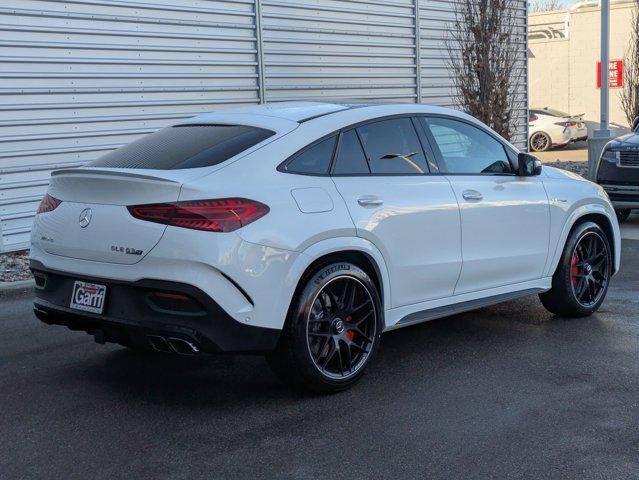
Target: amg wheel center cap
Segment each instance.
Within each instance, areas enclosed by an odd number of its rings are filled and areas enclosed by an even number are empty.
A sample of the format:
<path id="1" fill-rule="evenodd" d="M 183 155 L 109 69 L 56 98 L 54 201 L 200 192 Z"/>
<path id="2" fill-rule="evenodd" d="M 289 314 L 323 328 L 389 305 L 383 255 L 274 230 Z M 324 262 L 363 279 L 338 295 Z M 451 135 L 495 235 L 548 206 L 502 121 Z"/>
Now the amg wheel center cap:
<path id="1" fill-rule="evenodd" d="M 345 328 L 343 320 L 342 320 L 338 318 L 334 320 L 333 325 L 333 329 L 336 334 L 339 334 L 343 333 Z"/>

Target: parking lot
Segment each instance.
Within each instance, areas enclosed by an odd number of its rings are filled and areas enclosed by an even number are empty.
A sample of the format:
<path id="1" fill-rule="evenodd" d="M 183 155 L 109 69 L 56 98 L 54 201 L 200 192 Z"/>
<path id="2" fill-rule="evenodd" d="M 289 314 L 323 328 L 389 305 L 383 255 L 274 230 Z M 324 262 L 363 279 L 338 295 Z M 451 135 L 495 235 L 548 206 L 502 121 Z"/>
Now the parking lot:
<path id="1" fill-rule="evenodd" d="M 568 162 L 588 162 L 588 151 L 586 142 L 578 142 L 559 149 L 555 149 L 545 152 L 534 152 L 533 154 L 539 158 L 543 163 Z"/>
<path id="2" fill-rule="evenodd" d="M 622 272 L 615 277 L 603 309 L 591 318 L 575 320 L 551 317 L 533 297 L 385 334 L 378 359 L 363 381 L 346 393 L 323 397 L 294 392 L 279 383 L 260 357 L 213 357 L 189 358 L 137 354 L 115 345 L 100 346 L 87 335 L 41 324 L 31 315 L 31 293 L 1 298 L 2 348 L 0 352 L 0 476 L 7 478 L 275 478 L 639 478 L 639 273 L 639 241 L 629 239 L 639 231 L 638 215 L 624 231 Z"/>

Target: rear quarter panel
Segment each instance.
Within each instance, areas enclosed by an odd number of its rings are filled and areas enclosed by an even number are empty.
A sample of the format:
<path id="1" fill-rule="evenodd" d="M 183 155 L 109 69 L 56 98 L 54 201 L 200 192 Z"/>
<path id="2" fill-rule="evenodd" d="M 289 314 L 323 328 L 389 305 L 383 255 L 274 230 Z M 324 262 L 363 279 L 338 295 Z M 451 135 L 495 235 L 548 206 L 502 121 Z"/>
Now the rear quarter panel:
<path id="1" fill-rule="evenodd" d="M 313 244 L 328 238 L 347 236 L 355 236 L 355 228 L 344 202 L 330 177 L 293 174 L 278 172 L 277 165 L 318 137 L 312 130 L 305 134 L 298 129 L 296 133 L 266 146 L 258 151 L 211 174 L 184 184 L 180 196 L 180 200 L 207 198 L 243 197 L 264 203 L 270 210 L 267 215 L 236 232 L 245 241 L 270 247 L 292 251 L 301 252 Z"/>

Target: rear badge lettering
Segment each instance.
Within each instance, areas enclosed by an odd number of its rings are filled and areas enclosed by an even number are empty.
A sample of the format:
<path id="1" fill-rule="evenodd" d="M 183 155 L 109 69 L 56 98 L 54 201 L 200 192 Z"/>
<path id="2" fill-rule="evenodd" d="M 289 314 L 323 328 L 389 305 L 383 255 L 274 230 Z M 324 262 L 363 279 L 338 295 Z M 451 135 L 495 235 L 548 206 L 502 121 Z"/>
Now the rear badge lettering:
<path id="1" fill-rule="evenodd" d="M 134 255 L 139 256 L 143 254 L 143 250 L 137 249 L 130 247 L 128 247 L 112 245 L 110 248 L 112 252 L 119 253 L 121 253 L 129 255 Z"/>

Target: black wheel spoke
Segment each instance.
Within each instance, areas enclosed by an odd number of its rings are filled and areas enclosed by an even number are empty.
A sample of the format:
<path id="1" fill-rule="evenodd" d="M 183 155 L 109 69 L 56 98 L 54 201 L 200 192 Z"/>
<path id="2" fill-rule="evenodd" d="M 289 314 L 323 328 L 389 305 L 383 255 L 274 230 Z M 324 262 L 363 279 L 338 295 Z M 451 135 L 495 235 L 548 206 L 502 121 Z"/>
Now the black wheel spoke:
<path id="1" fill-rule="evenodd" d="M 362 352 L 367 354 L 368 352 L 369 354 L 369 350 L 368 350 L 362 346 L 359 345 L 355 343 L 354 342 L 351 346 L 356 348 Z"/>
<path id="2" fill-rule="evenodd" d="M 349 373 L 352 373 L 352 357 L 350 349 L 350 344 L 346 344 L 345 353 L 346 368 L 347 368 Z"/>
<path id="3" fill-rule="evenodd" d="M 328 317 L 330 315 L 330 311 L 325 301 L 324 295 L 320 294 L 318 297 L 324 317 Z"/>
<path id="4" fill-rule="evenodd" d="M 330 287 L 326 286 L 328 287 L 325 289 L 326 293 L 330 299 L 333 310 L 340 308 L 340 303 L 338 298 Z"/>
<path id="5" fill-rule="evenodd" d="M 319 337 L 330 338 L 332 335 L 330 333 L 314 332 L 309 332 L 308 335 L 310 336 Z"/>
<path id="6" fill-rule="evenodd" d="M 331 338 L 328 341 L 329 348 L 329 352 L 327 352 L 323 362 L 322 363 L 322 368 L 326 368 L 331 359 L 333 358 L 335 354 L 337 349 L 335 347 L 334 343 Z"/>
<path id="7" fill-rule="evenodd" d="M 345 306 L 344 308 L 353 309 L 354 301 L 355 303 L 356 289 L 356 285 L 352 285 L 346 297 L 346 301 Z"/>
<path id="8" fill-rule="evenodd" d="M 579 300 L 583 299 L 583 296 L 586 291 L 587 287 L 587 281 L 584 277 L 580 282 L 578 287 L 577 296 Z"/>
<path id="9" fill-rule="evenodd" d="M 342 349 L 340 345 L 339 344 L 336 346 L 336 350 L 338 355 L 339 363 L 339 367 L 340 373 L 343 377 L 344 375 L 344 364 L 342 354 Z"/>
<path id="10" fill-rule="evenodd" d="M 351 309 L 351 315 L 357 315 L 357 313 L 370 304 L 371 300 L 369 299 L 367 299 L 361 304 Z"/>
<path id="11" fill-rule="evenodd" d="M 345 284 L 340 294 L 339 302 L 340 306 L 342 309 L 346 309 L 348 296 L 349 296 L 349 287 L 351 287 L 350 283 L 351 282 L 344 282 Z M 355 287 L 353 286 L 352 286 L 353 289 Z"/>
<path id="12" fill-rule="evenodd" d="M 330 320 L 329 318 L 321 317 L 320 318 L 310 319 L 309 318 L 309 323 L 325 323 L 330 322 Z"/>
<path id="13" fill-rule="evenodd" d="M 365 340 L 370 343 L 372 343 L 372 339 L 367 336 L 362 330 L 357 327 L 355 328 L 350 329 L 356 333 Z"/>
<path id="14" fill-rule="evenodd" d="M 368 312 L 355 322 L 354 321 L 354 325 L 359 327 L 359 325 L 360 325 L 368 319 L 373 313 L 372 311 L 368 311 Z"/>

